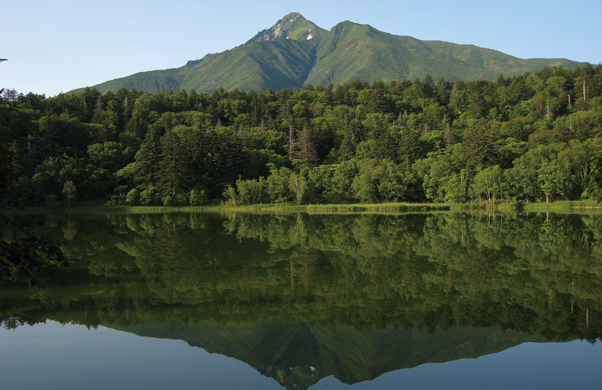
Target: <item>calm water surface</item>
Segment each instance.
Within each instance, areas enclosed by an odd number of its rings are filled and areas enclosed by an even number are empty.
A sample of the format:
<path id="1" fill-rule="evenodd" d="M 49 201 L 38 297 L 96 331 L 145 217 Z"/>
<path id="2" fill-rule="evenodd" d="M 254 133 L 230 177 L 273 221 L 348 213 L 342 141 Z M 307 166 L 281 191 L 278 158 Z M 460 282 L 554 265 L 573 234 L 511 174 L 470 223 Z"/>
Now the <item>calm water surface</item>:
<path id="1" fill-rule="evenodd" d="M 536 389 L 597 388 L 602 376 L 600 339 L 602 328 L 602 217 L 594 215 L 494 215 L 460 214 L 322 216 L 318 215 L 198 214 L 166 214 L 48 215 L 45 229 L 57 239 L 74 263 L 45 280 L 43 289 L 29 287 L 26 279 L 0 283 L 0 370 L 5 388 L 41 389 L 186 388 L 356 388 Z"/>

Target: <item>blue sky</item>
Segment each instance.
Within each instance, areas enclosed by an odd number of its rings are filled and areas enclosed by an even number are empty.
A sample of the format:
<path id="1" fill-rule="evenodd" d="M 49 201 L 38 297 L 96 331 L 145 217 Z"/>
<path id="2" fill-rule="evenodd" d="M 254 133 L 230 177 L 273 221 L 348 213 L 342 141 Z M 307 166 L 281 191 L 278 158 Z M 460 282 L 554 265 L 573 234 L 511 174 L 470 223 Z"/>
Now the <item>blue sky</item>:
<path id="1" fill-rule="evenodd" d="M 3 3 L 1 8 L 2 24 L 0 57 L 10 60 L 0 64 L 0 88 L 13 88 L 22 93 L 33 92 L 50 96 L 142 71 L 180 67 L 189 60 L 201 58 L 204 54 L 227 50 L 243 43 L 262 29 L 271 27 L 276 21 L 289 12 L 298 12 L 326 30 L 345 20 L 370 25 L 382 31 L 398 35 L 407 35 L 424 40 L 441 40 L 455 43 L 470 44 L 493 49 L 521 58 L 565 58 L 597 64 L 602 63 L 602 42 L 600 35 L 599 19 L 602 14 L 602 0 L 589 0 L 578 3 L 528 0 L 518 1 L 441 1 L 437 0 L 407 1 L 374 0 L 370 1 L 321 1 L 307 0 L 290 4 L 285 1 L 242 2 L 233 0 L 213 1 L 169 0 L 106 0 L 95 2 L 68 0 L 22 0 Z"/>

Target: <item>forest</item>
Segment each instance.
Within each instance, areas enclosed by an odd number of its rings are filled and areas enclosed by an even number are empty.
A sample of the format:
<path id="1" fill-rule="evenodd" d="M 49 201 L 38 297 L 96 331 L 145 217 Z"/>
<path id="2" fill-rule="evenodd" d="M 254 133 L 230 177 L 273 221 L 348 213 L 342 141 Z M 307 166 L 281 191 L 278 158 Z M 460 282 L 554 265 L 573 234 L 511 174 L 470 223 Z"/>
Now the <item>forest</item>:
<path id="1" fill-rule="evenodd" d="M 1 182 L 11 202 L 36 206 L 107 205 L 198 205 L 219 203 L 233 205 L 269 203 L 310 204 L 409 202 L 463 203 L 468 202 L 547 202 L 557 200 L 600 199 L 602 180 L 602 142 L 598 136 L 602 127 L 602 66 L 586 65 L 573 71 L 553 66 L 536 72 L 490 81 L 434 80 L 428 76 L 421 80 L 386 83 L 356 81 L 343 85 L 311 86 L 300 89 L 262 92 L 218 89 L 211 93 L 180 90 L 150 94 L 124 89 L 103 94 L 93 89 L 50 97 L 4 89 L 0 96 L 0 126 Z"/>

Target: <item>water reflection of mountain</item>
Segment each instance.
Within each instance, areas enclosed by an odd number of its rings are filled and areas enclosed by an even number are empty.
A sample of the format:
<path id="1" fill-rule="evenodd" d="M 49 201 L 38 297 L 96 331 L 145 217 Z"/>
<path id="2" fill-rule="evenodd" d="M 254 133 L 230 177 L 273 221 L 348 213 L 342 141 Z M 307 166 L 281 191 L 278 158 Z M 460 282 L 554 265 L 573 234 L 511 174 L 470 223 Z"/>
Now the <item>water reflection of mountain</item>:
<path id="1" fill-rule="evenodd" d="M 578 338 L 594 341 L 602 334 L 602 256 L 600 216 L 593 215 L 513 215 L 483 216 L 467 214 L 327 216 L 305 215 L 256 215 L 166 214 L 144 215 L 112 214 L 105 216 L 50 216 L 47 225 L 54 234 L 65 241 L 63 248 L 70 257 L 79 259 L 62 274 L 70 283 L 39 290 L 27 288 L 26 283 L 0 287 L 0 319 L 33 323 L 49 319 L 92 326 L 102 324 L 149 336 L 182 339 L 193 345 L 240 359 L 282 382 L 309 385 L 315 378 L 332 374 L 349 383 L 379 375 L 386 370 L 489 353 L 532 339 L 567 340 Z"/>
<path id="2" fill-rule="evenodd" d="M 373 379 L 387 372 L 405 368 L 410 368 L 427 363 L 440 363 L 465 358 L 474 358 L 484 355 L 499 352 L 527 341 L 545 341 L 542 336 L 529 336 L 511 331 L 503 332 L 498 328 L 485 328 L 481 329 L 461 328 L 439 329 L 431 334 L 424 330 L 397 329 L 390 327 L 382 329 L 357 329 L 346 326 L 318 325 L 311 327 L 305 324 L 267 323 L 246 323 L 234 325 L 219 325 L 208 321 L 184 325 L 149 323 L 128 327 L 109 326 L 117 329 L 148 337 L 185 340 L 191 346 L 238 359 L 252 366 L 265 376 L 272 377 L 288 389 L 307 388 L 325 377 L 333 375 L 343 383 L 350 384 Z"/>

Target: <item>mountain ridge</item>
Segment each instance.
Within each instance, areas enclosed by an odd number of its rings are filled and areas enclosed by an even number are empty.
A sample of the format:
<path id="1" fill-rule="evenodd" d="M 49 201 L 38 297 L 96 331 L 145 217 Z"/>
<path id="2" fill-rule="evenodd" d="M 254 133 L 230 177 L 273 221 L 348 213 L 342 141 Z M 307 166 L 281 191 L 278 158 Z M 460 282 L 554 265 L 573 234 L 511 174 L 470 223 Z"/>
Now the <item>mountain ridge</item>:
<path id="1" fill-rule="evenodd" d="M 252 38 L 245 43 L 245 45 L 264 40 L 286 39 L 301 40 L 310 40 L 326 32 L 326 31 L 296 12 L 293 12 L 286 15 L 275 23 L 271 28 L 260 31 Z"/>
<path id="2" fill-rule="evenodd" d="M 424 41 L 408 36 L 401 36 L 380 31 L 367 24 L 359 24 L 349 21 L 340 22 L 329 31 L 321 28 L 294 11 L 286 15 L 271 27 L 260 31 L 245 43 L 220 53 L 210 53 L 197 60 L 191 60 L 179 68 L 147 71 L 112 80 L 93 86 L 102 93 L 126 88 L 151 93 L 173 89 L 195 90 L 201 92 L 211 92 L 219 88 L 249 90 L 283 89 L 301 88 L 308 84 L 316 85 L 343 84 L 359 79 L 370 82 L 378 80 L 387 82 L 420 79 L 428 75 L 435 79 L 458 80 L 495 80 L 501 75 L 508 76 L 536 71 L 547 66 L 559 66 L 574 68 L 585 63 L 562 59 L 520 59 L 495 50 L 468 44 L 463 45 L 436 40 Z"/>

